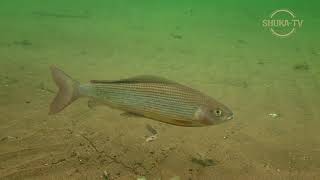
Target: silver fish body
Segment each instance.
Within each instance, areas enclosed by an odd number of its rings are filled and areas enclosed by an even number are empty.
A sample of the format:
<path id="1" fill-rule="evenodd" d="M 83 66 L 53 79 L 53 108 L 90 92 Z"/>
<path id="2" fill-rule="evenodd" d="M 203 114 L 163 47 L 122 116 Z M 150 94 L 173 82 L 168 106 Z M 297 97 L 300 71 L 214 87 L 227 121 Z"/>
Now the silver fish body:
<path id="1" fill-rule="evenodd" d="M 140 116 L 179 126 L 204 126 L 216 124 L 229 120 L 233 118 L 233 114 L 229 108 L 210 97 L 198 91 L 170 80 L 153 76 L 139 76 L 131 78 L 114 81 L 104 81 L 94 80 L 87 84 L 79 85 L 79 83 L 73 80 L 59 69 L 53 67 L 51 68 L 53 77 L 60 90 L 57 96 L 51 105 L 51 114 L 61 111 L 66 106 L 79 97 L 84 96 L 91 98 L 113 108 L 119 109 Z M 59 97 L 59 93 L 64 95 L 64 99 Z M 62 93 L 62 89 L 66 89 L 66 93 Z M 61 103 L 62 100 L 66 103 Z"/>

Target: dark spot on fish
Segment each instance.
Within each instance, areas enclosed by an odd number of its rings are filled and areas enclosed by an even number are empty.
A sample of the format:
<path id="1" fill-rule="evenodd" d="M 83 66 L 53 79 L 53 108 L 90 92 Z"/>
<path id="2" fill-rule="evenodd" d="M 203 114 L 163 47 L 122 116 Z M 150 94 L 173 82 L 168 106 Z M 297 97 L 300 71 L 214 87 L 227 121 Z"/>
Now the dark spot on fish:
<path id="1" fill-rule="evenodd" d="M 146 125 L 146 129 L 151 133 L 154 135 L 158 133 L 157 132 L 151 125 L 147 124 Z"/>
<path id="2" fill-rule="evenodd" d="M 219 162 L 215 160 L 211 159 L 201 159 L 193 157 L 191 158 L 191 162 L 202 166 L 203 167 L 214 166 L 218 164 Z"/>
<path id="3" fill-rule="evenodd" d="M 300 64 L 297 64 L 293 66 L 293 69 L 297 71 L 308 71 L 310 68 L 308 64 L 304 63 Z"/>
<path id="4" fill-rule="evenodd" d="M 263 65 L 266 64 L 262 61 L 258 61 L 257 64 L 259 65 Z"/>
<path id="5" fill-rule="evenodd" d="M 175 39 L 182 39 L 183 37 L 183 36 L 178 34 L 172 33 L 171 32 L 170 36 Z"/>
<path id="6" fill-rule="evenodd" d="M 28 101 L 28 100 L 24 102 L 27 104 L 31 103 L 31 101 Z"/>

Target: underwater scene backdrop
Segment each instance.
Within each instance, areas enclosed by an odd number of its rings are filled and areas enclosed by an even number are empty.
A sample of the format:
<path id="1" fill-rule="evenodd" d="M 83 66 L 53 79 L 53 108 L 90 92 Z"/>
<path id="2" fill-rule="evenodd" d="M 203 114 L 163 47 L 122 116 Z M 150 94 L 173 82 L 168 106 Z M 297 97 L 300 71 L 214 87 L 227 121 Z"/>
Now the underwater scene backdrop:
<path id="1" fill-rule="evenodd" d="M 196 1 L 104 0 L 67 0 L 2 0 L 0 4 L 0 179 L 186 179 L 316 179 L 320 177 L 320 110 L 320 35 L 320 23 L 319 2 L 313 1 L 224 1 Z M 83 84 L 95 79 L 104 80 L 114 80 L 146 74 L 167 78 L 198 90 L 218 100 L 232 110 L 234 117 L 230 122 L 204 127 L 180 127 L 140 117 L 122 116 L 122 111 L 104 106 L 91 106 L 87 98 L 81 98 L 58 114 L 48 115 L 50 103 L 58 90 L 51 76 L 50 65 L 55 65 Z M 285 21 L 270 21 L 278 18 Z"/>

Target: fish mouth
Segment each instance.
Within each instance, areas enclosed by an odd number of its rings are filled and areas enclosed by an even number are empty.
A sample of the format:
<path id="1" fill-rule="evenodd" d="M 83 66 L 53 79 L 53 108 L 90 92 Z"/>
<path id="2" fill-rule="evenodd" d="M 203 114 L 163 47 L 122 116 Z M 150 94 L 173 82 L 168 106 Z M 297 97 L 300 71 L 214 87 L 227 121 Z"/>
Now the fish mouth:
<path id="1" fill-rule="evenodd" d="M 233 114 L 229 116 L 225 119 L 229 120 L 232 120 L 234 116 L 233 115 Z"/>

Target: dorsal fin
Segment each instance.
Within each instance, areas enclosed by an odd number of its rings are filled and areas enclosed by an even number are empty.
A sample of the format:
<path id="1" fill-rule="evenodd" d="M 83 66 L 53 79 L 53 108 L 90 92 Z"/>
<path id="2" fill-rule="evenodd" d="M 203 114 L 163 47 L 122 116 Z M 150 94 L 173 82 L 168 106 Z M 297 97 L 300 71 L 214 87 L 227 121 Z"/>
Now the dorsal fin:
<path id="1" fill-rule="evenodd" d="M 108 80 L 92 80 L 89 82 L 94 83 L 103 83 L 107 84 L 116 83 L 156 83 L 173 84 L 179 84 L 175 82 L 161 77 L 150 75 L 140 75 L 138 76 L 137 76 L 129 78 L 117 80 L 112 81 Z"/>

